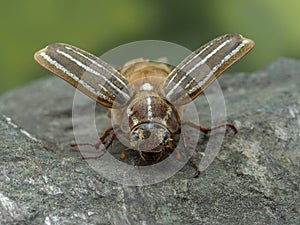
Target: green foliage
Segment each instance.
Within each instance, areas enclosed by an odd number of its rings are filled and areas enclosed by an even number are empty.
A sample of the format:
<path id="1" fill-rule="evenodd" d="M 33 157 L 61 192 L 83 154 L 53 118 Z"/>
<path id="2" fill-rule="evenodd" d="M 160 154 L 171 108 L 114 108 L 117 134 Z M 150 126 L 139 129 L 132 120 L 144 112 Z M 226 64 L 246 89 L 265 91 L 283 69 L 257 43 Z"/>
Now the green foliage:
<path id="1" fill-rule="evenodd" d="M 195 1 L 197 0 L 177 1 L 166 0 L 162 1 L 131 0 L 127 1 L 117 0 L 110 1 L 98 0 L 77 1 L 69 0 L 46 0 L 42 1 L 34 0 L 22 1 L 3 1 L 0 10 L 0 22 L 1 28 L 0 43 L 1 49 L 0 60 L 1 72 L 0 93 L 49 73 L 37 66 L 33 59 L 33 53 L 50 43 L 57 42 L 69 43 L 99 55 L 110 49 L 127 42 L 146 39 L 155 39 L 168 41 L 180 44 L 192 50 L 198 47 L 205 42 L 223 33 L 240 33 L 256 41 L 256 46 L 253 52 L 234 67 L 231 71 L 252 71 L 264 66 L 269 62 L 281 56 L 294 57 L 299 57 L 300 53 L 299 49 L 300 31 L 298 27 L 300 2 L 296 0 L 278 1 L 280 0 L 250 1 L 227 0 Z"/>

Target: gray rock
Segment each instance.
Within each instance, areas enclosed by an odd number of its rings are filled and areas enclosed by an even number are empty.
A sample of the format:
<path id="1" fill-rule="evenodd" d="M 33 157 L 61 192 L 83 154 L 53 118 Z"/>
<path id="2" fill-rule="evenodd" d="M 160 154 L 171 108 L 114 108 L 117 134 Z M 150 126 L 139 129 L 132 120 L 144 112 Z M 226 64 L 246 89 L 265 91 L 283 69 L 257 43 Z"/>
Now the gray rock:
<path id="1" fill-rule="evenodd" d="M 211 165 L 196 179 L 192 178 L 193 169 L 188 165 L 168 179 L 156 184 L 144 186 L 125 186 L 106 179 L 91 168 L 78 152 L 72 150 L 68 145 L 74 141 L 72 122 L 72 108 L 74 89 L 58 78 L 42 79 L 22 88 L 0 96 L 0 160 L 0 224 L 175 224 L 300 224 L 300 65 L 299 61 L 288 59 L 280 59 L 261 71 L 250 74 L 223 75 L 219 80 L 226 100 L 228 121 L 233 121 L 239 131 L 234 137 L 230 132 L 226 135 L 220 152 Z M 106 117 L 106 110 L 102 107 L 97 107 L 97 120 L 101 122 L 97 129 L 102 133 L 110 122 Z M 201 101 L 199 107 L 203 110 L 203 124 L 209 121 L 206 117 L 207 104 Z M 118 149 L 118 144 L 111 149 Z"/>

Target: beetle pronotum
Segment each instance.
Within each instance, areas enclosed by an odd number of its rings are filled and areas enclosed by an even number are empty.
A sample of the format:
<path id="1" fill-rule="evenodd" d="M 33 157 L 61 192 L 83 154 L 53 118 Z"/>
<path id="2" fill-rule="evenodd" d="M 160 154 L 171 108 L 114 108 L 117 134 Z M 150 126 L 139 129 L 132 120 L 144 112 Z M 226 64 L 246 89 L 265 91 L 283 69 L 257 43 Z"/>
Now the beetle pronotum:
<path id="1" fill-rule="evenodd" d="M 160 160 L 163 151 L 173 151 L 178 141 L 182 126 L 187 125 L 205 133 L 220 127 L 230 127 L 236 132 L 234 125 L 228 123 L 212 128 L 206 128 L 188 121 L 181 121 L 181 109 L 188 103 L 194 100 L 199 95 L 230 66 L 250 51 L 254 47 L 254 42 L 237 34 L 226 34 L 215 39 L 206 44 L 188 56 L 175 68 L 163 63 L 141 60 L 136 60 L 124 65 L 119 71 L 99 58 L 78 48 L 65 44 L 52 44 L 34 54 L 35 60 L 41 65 L 66 81 L 100 104 L 110 109 L 112 118 L 121 123 L 121 115 L 125 112 L 128 117 L 129 129 L 127 135 L 130 146 L 121 152 L 121 159 L 125 159 L 127 151 L 134 149 L 140 152 L 140 161 L 149 159 Z M 101 143 L 105 143 L 105 151 L 109 148 L 116 136 L 117 125 L 107 129 L 94 146 L 98 148 Z M 196 170 L 195 176 L 199 175 L 200 169 L 191 159 L 190 162 Z M 77 146 L 82 144 L 73 144 Z"/>

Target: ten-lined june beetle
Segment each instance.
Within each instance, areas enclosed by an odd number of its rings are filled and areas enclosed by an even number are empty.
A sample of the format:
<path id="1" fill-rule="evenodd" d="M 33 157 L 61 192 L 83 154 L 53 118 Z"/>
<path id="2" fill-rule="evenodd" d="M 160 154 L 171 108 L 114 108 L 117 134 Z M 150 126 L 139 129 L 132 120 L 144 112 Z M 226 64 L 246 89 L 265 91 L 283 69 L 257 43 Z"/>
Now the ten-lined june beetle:
<path id="1" fill-rule="evenodd" d="M 219 127 L 230 127 L 236 132 L 235 126 L 228 123 L 212 128 L 206 128 L 188 121 L 181 121 L 181 115 L 183 106 L 192 101 L 198 96 L 229 67 L 253 48 L 254 42 L 237 34 L 228 34 L 219 37 L 206 44 L 188 56 L 175 68 L 167 64 L 144 60 L 134 60 L 126 64 L 119 70 L 114 68 L 99 58 L 78 48 L 65 44 L 52 44 L 37 52 L 34 57 L 38 63 L 66 81 L 100 104 L 110 109 L 112 118 L 117 122 L 117 126 L 107 129 L 97 143 L 92 146 L 98 147 L 104 142 L 106 151 L 116 137 L 116 130 L 119 130 L 122 122 L 122 117 L 125 113 L 128 118 L 128 129 L 124 132 L 128 142 L 128 146 L 121 154 L 121 159 L 125 159 L 125 153 L 133 149 L 140 152 L 140 160 L 160 160 L 164 152 L 174 150 L 177 145 L 182 125 L 188 125 L 205 133 Z M 200 168 L 191 160 L 189 161 L 196 170 L 195 176 L 199 176 Z M 73 144 L 77 146 L 82 144 Z"/>

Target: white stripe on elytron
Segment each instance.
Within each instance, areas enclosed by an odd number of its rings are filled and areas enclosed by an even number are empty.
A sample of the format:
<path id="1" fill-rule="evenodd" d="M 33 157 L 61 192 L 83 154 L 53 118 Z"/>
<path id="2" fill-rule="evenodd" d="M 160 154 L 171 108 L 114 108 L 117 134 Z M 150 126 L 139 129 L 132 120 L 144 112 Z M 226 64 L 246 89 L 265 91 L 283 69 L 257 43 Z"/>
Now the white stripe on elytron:
<path id="1" fill-rule="evenodd" d="M 114 71 L 113 73 L 104 66 L 100 64 L 96 61 L 83 54 L 68 46 L 63 46 L 68 50 L 70 50 L 79 55 L 83 57 L 89 61 L 93 63 L 104 70 L 109 73 L 124 86 L 127 86 L 127 84 L 117 76 L 115 74 L 116 72 L 120 76 L 125 80 L 127 79 L 113 67 L 111 67 Z M 106 64 L 106 62 L 102 61 L 99 57 L 99 60 L 101 60 L 103 64 Z"/>
<path id="2" fill-rule="evenodd" d="M 201 87 L 209 80 L 211 76 L 213 76 L 216 71 L 226 62 L 240 51 L 240 49 L 244 47 L 245 45 L 249 43 L 249 41 L 248 39 L 244 39 L 240 44 L 221 60 L 221 62 L 214 67 L 213 68 L 204 79 L 199 82 L 198 84 L 188 91 L 188 94 L 192 94 L 193 92 Z"/>
<path id="3" fill-rule="evenodd" d="M 214 43 L 210 43 L 212 44 L 207 45 L 204 49 L 191 58 L 190 60 L 180 67 L 173 69 L 176 71 L 174 76 L 171 78 L 166 86 L 167 87 L 172 83 L 176 76 L 176 73 L 180 71 L 187 65 L 201 54 Z"/>
<path id="4" fill-rule="evenodd" d="M 169 105 L 168 108 L 166 112 L 166 114 L 162 121 L 163 125 L 167 126 L 167 121 L 171 116 L 172 111 L 173 111 L 171 107 Z"/>
<path id="5" fill-rule="evenodd" d="M 97 91 L 92 87 L 82 80 L 79 79 L 76 75 L 72 73 L 63 66 L 53 59 L 48 55 L 44 52 L 41 52 L 40 55 L 49 63 L 54 66 L 59 70 L 63 72 L 65 74 L 71 78 L 75 81 L 79 83 L 92 93 L 97 96 L 100 97 L 105 100 L 111 103 L 113 103 L 112 100 L 105 95 L 98 91 Z"/>
<path id="6" fill-rule="evenodd" d="M 72 61 L 85 70 L 89 72 L 97 75 L 98 72 L 95 71 L 78 60 L 74 58 L 70 55 L 58 49 L 57 48 L 56 52 L 64 56 Z M 99 84 L 97 85 L 101 87 L 99 88 L 101 88 L 106 92 L 112 94 L 113 97 L 116 97 L 111 93 L 103 86 Z M 105 82 L 108 79 L 104 77 Z"/>
<path id="7" fill-rule="evenodd" d="M 70 55 L 65 52 L 62 51 L 58 49 L 55 51 L 60 54 L 64 56 L 72 61 L 85 70 L 96 75 L 97 76 L 99 76 L 112 87 L 119 93 L 121 93 L 127 99 L 129 99 L 129 96 L 116 86 L 108 79 L 107 78 L 96 71 L 94 70 L 90 67 L 84 64 L 78 60 L 74 58 Z M 104 89 L 108 94 L 109 92 L 112 96 L 116 97 L 106 89 L 103 85 L 99 84 L 97 84 L 100 88 Z"/>
<path id="8" fill-rule="evenodd" d="M 192 76 L 191 79 L 189 83 L 185 86 L 184 90 L 188 90 L 186 89 L 192 84 L 190 83 L 196 82 L 194 78 Z"/>
<path id="9" fill-rule="evenodd" d="M 54 66 L 61 71 L 66 74 L 74 80 L 78 82 L 80 80 L 76 75 L 72 73 L 63 66 L 56 61 L 54 60 L 48 55 L 44 52 L 41 52 L 40 55 L 49 63 Z"/>
<path id="10" fill-rule="evenodd" d="M 147 97 L 147 112 L 148 120 L 152 121 L 153 119 L 153 115 L 151 103 L 152 103 L 151 98 L 152 97 Z"/>
<path id="11" fill-rule="evenodd" d="M 224 47 L 227 43 L 231 41 L 230 39 L 224 42 L 216 48 L 209 54 L 204 58 L 188 71 L 185 74 L 174 86 L 169 92 L 168 91 L 167 97 L 171 95 L 178 87 L 183 81 L 187 77 L 188 77 L 191 72 L 192 72 L 200 66 L 207 62 L 207 60 L 217 53 L 218 51 Z M 205 79 L 208 77 L 206 76 L 204 79 Z"/>

